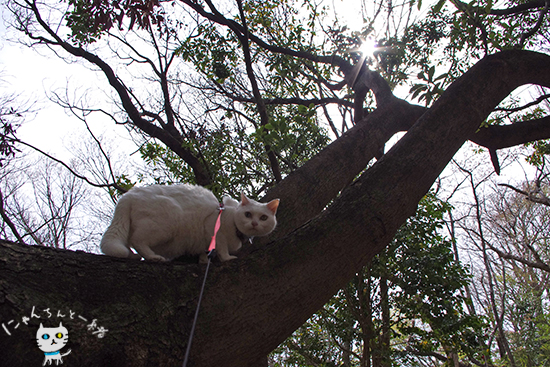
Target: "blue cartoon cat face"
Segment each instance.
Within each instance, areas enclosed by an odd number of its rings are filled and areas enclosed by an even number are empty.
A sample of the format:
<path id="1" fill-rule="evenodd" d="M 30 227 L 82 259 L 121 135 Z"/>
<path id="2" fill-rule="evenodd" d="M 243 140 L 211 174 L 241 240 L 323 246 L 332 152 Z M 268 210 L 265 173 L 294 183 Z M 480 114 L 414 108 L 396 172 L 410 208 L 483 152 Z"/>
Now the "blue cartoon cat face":
<path id="1" fill-rule="evenodd" d="M 43 327 L 42 323 L 37 332 L 36 337 L 37 343 L 40 350 L 44 352 L 55 352 L 61 349 L 67 344 L 68 340 L 68 330 L 60 323 L 58 327 Z"/>

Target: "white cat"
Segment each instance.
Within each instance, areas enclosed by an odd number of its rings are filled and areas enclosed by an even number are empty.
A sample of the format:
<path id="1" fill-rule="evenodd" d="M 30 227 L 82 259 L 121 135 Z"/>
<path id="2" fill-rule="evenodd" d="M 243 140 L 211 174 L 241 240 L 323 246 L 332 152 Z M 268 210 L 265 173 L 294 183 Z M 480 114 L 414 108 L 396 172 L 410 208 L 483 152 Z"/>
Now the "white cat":
<path id="1" fill-rule="evenodd" d="M 192 255 L 201 255 L 200 260 L 204 263 L 207 259 L 206 252 L 214 232 L 215 223 L 219 212 L 219 203 L 212 192 L 200 186 L 184 185 L 157 185 L 141 188 L 133 188 L 119 199 L 112 222 L 102 238 L 101 249 L 106 255 L 158 261 L 167 261 L 185 254 Z M 236 259 L 229 253 L 239 250 L 246 239 L 256 236 L 264 236 L 273 231 L 276 225 L 276 213 L 279 203 L 279 198 L 265 204 L 259 203 L 241 194 L 241 203 L 228 197 L 223 198 L 224 210 L 221 217 L 221 226 L 216 237 L 216 252 L 221 261 Z M 133 253 L 129 248 L 134 248 L 138 254 Z"/>
<path id="2" fill-rule="evenodd" d="M 44 327 L 41 323 L 36 335 L 36 338 L 39 349 L 44 352 L 45 356 L 43 367 L 47 362 L 50 366 L 54 360 L 57 366 L 58 365 L 63 363 L 62 358 L 71 353 L 70 349 L 65 353 L 61 354 L 60 350 L 68 343 L 68 330 L 60 323 L 58 327 Z"/>

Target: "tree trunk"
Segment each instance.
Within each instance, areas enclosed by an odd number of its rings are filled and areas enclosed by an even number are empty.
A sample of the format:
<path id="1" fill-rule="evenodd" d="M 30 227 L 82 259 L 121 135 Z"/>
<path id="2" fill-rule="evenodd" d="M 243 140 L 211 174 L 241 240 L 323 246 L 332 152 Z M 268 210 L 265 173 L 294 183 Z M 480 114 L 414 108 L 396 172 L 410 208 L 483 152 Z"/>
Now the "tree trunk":
<path id="1" fill-rule="evenodd" d="M 389 289 L 387 276 L 383 275 L 380 279 L 380 291 L 381 301 L 380 299 L 381 306 L 382 324 L 379 344 L 380 366 L 383 367 L 388 367 L 392 365 L 389 359 L 390 346 L 391 334 L 391 326 L 389 296 Z"/>
<path id="2" fill-rule="evenodd" d="M 370 268 L 368 268 L 365 277 L 361 276 L 359 280 L 361 285 L 360 291 L 358 295 L 362 301 L 360 301 L 361 308 L 360 306 L 361 317 L 359 321 L 363 335 L 363 352 L 361 356 L 361 367 L 369 367 L 374 366 L 374 360 L 373 356 L 375 348 L 375 342 L 376 338 L 373 320 L 372 293 L 372 278 Z M 370 263 L 366 265 L 369 267 Z"/>
<path id="3" fill-rule="evenodd" d="M 211 267 L 193 344 L 189 366 L 253 367 L 315 312 L 376 254 L 388 244 L 399 227 L 416 209 L 417 204 L 465 140 L 473 137 L 480 124 L 501 100 L 518 86 L 529 83 L 550 87 L 550 56 L 525 51 L 513 51 L 486 57 L 452 85 L 389 152 L 336 198 L 337 193 L 363 169 L 354 159 L 378 148 L 382 127 L 363 132 L 360 127 L 339 139 L 322 153 L 286 179 L 274 190 L 281 199 L 280 229 L 266 241 L 260 241 L 242 252 L 239 259 Z M 36 345 L 35 334 L 41 322 L 46 327 L 57 326 L 61 320 L 69 331 L 69 343 L 62 353 L 70 348 L 72 353 L 62 358 L 70 366 L 181 366 L 205 266 L 176 263 L 154 263 L 46 248 L 3 243 L 0 247 L 0 283 L 1 361 L 4 366 L 38 366 L 45 358 Z M 334 172 L 338 172 L 337 183 L 331 183 Z M 294 211 L 298 203 L 309 204 Z M 23 324 L 23 317 L 29 317 L 28 325 Z M 100 326 L 107 330 L 101 338 Z M 333 204 L 323 210 L 331 199 Z M 308 171 L 313 165 L 318 171 Z M 383 121 L 386 115 L 377 116 Z"/>

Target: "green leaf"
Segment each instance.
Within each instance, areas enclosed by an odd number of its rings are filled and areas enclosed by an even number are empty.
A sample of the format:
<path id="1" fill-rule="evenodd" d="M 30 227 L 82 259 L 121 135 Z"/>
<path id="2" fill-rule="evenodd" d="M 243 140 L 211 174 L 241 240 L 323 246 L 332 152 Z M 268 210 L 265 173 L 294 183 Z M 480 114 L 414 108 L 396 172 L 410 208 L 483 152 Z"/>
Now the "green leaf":
<path id="1" fill-rule="evenodd" d="M 487 13 L 488 15 L 491 11 L 493 6 L 493 0 L 488 0 L 487 4 L 485 8 L 486 15 Z"/>
<path id="2" fill-rule="evenodd" d="M 436 5 L 432 7 L 432 11 L 435 13 L 439 13 L 441 10 L 446 1 L 447 0 L 440 0 Z"/>

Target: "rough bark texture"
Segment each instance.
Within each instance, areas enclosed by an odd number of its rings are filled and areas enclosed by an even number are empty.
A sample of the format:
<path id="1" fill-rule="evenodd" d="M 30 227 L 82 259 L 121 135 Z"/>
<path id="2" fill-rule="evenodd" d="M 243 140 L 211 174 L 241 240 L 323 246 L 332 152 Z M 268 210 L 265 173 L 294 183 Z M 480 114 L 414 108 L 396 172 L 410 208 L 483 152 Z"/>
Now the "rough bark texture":
<path id="1" fill-rule="evenodd" d="M 451 86 L 430 110 L 426 111 L 399 101 L 389 102 L 278 185 L 266 198 L 281 197 L 279 230 L 265 241 L 259 241 L 241 252 L 238 260 L 212 266 L 209 276 L 192 349 L 190 366 L 257 366 L 265 362 L 265 356 L 317 310 L 363 266 L 389 243 L 399 226 L 415 211 L 417 204 L 465 140 L 472 139 L 479 125 L 501 100 L 518 86 L 529 83 L 550 86 L 550 56 L 525 51 L 512 51 L 485 58 Z M 156 264 L 74 252 L 4 243 L 0 247 L 0 320 L 12 333 L 11 337 L 0 329 L 2 366 L 37 366 L 44 359 L 33 340 L 40 321 L 53 326 L 60 320 L 69 327 L 72 353 L 64 358 L 70 366 L 177 366 L 181 364 L 204 270 L 204 266 L 174 263 Z M 52 312 L 72 310 L 109 330 L 101 340 L 79 319 L 45 317 L 45 313 L 14 330 L 15 323 L 30 315 L 33 305 L 38 310 L 49 308 Z M 350 185 L 346 187 L 362 170 L 394 130 L 411 127 L 408 133 L 380 160 Z"/>

